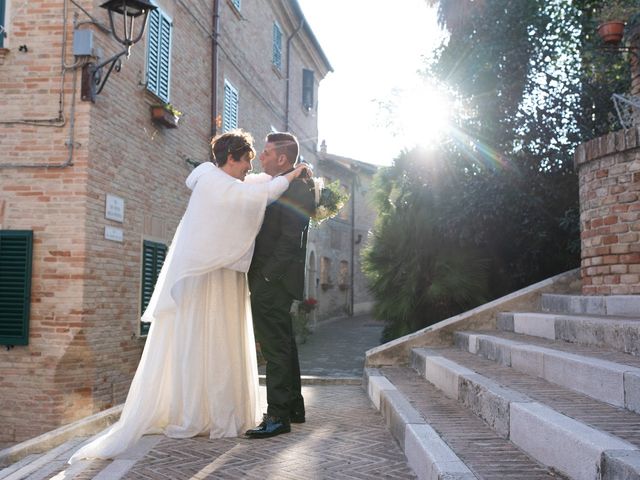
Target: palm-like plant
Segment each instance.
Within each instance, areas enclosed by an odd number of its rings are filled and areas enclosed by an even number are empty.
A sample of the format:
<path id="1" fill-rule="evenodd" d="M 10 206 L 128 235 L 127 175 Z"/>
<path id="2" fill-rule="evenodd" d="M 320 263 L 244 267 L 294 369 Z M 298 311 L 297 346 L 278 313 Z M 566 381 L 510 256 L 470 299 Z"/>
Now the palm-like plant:
<path id="1" fill-rule="evenodd" d="M 412 160 L 423 161 L 418 152 L 404 154 L 394 167 L 381 171 L 375 182 L 375 200 L 378 205 L 379 219 L 373 233 L 373 237 L 364 254 L 364 267 L 369 280 L 369 286 L 375 298 L 374 316 L 387 322 L 383 339 L 388 340 L 411 332 L 463 311 L 482 302 L 486 297 L 486 264 L 472 248 L 466 248 L 444 236 L 438 224 L 439 214 L 442 210 L 442 202 L 447 200 L 441 196 L 435 182 L 424 177 L 428 172 L 418 172 L 420 164 Z"/>

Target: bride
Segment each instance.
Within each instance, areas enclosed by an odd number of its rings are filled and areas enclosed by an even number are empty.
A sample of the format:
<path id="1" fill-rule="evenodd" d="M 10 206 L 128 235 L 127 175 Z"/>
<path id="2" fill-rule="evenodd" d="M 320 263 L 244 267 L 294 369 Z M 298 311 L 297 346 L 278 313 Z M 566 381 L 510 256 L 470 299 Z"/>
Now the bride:
<path id="1" fill-rule="evenodd" d="M 253 252 L 255 238 L 262 222 L 266 205 L 279 197 L 306 167 L 301 165 L 286 175 L 273 178 L 265 174 L 247 176 L 255 153 L 252 136 L 240 129 L 217 136 L 211 143 L 215 164 L 207 162 L 200 165 L 188 176 L 186 183 L 192 192 L 187 208 L 173 239 L 149 304 L 141 319 L 152 323 L 142 356 L 127 397 L 120 419 L 72 456 L 69 464 L 84 458 L 112 458 L 127 450 L 144 435 L 161 433 L 174 438 L 186 438 L 207 432 L 211 438 L 235 436 L 254 426 L 260 418 L 258 410 L 258 374 L 252 321 L 246 276 Z"/>

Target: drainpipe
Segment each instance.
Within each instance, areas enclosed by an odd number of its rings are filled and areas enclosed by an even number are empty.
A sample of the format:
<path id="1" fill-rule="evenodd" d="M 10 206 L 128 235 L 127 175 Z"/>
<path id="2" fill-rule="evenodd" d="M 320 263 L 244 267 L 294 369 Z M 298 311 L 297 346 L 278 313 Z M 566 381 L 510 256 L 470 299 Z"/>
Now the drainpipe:
<path id="1" fill-rule="evenodd" d="M 355 281 L 354 277 L 355 269 L 354 263 L 355 259 L 355 204 L 356 182 L 356 172 L 352 172 L 351 199 L 351 242 L 350 240 L 351 248 L 350 277 L 350 301 L 349 316 L 353 317 L 354 313 L 354 293 Z"/>
<path id="2" fill-rule="evenodd" d="M 300 22 L 300 23 L 297 29 L 288 37 L 287 42 L 287 51 L 286 68 L 287 72 L 286 81 L 285 106 L 285 131 L 288 132 L 289 130 L 289 110 L 290 74 L 290 50 L 291 42 L 298 33 L 302 28 L 304 24 L 304 17 Z"/>
<path id="3" fill-rule="evenodd" d="M 214 0 L 213 7 L 213 18 L 212 47 L 211 86 L 211 136 L 215 137 L 217 133 L 217 102 L 218 100 L 217 95 L 218 73 L 218 41 L 219 19 L 219 0 Z"/>

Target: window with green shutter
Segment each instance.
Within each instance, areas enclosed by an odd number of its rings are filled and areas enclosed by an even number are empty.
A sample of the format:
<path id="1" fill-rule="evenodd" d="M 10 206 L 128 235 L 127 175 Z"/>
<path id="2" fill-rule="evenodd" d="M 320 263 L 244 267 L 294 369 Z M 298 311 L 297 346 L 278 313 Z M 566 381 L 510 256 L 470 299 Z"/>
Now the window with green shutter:
<path id="1" fill-rule="evenodd" d="M 0 48 L 4 48 L 4 39 L 6 35 L 5 21 L 5 17 L 6 1 L 4 0 L 0 0 Z"/>
<path id="2" fill-rule="evenodd" d="M 153 93 L 165 102 L 169 102 L 170 92 L 170 76 L 172 33 L 172 20 L 158 8 L 149 13 L 147 37 L 147 89 Z"/>
<path id="3" fill-rule="evenodd" d="M 273 48 L 272 63 L 278 70 L 282 70 L 282 30 L 278 23 L 274 21 L 273 28 Z"/>
<path id="4" fill-rule="evenodd" d="M 141 303 L 141 312 L 144 312 L 148 305 L 156 283 L 159 274 L 165 259 L 167 251 L 167 246 L 161 243 L 145 240 L 143 243 L 142 268 Z M 150 325 L 148 322 L 141 322 L 141 335 L 147 335 Z"/>
<path id="5" fill-rule="evenodd" d="M 17 230 L 0 230 L 0 345 L 28 345 L 32 260 L 33 232 Z"/>

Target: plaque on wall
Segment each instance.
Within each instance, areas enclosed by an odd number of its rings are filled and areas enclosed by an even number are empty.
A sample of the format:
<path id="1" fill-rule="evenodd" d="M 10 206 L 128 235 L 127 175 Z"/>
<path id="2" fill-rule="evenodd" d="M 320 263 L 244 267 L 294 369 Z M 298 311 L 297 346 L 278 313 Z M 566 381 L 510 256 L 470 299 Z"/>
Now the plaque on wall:
<path id="1" fill-rule="evenodd" d="M 105 214 L 105 218 L 122 223 L 124 219 L 124 200 L 120 197 L 110 194 L 106 194 Z"/>
<path id="2" fill-rule="evenodd" d="M 119 228 L 109 226 L 105 226 L 105 234 L 104 232 L 105 239 L 118 242 L 123 242 L 123 230 Z"/>

